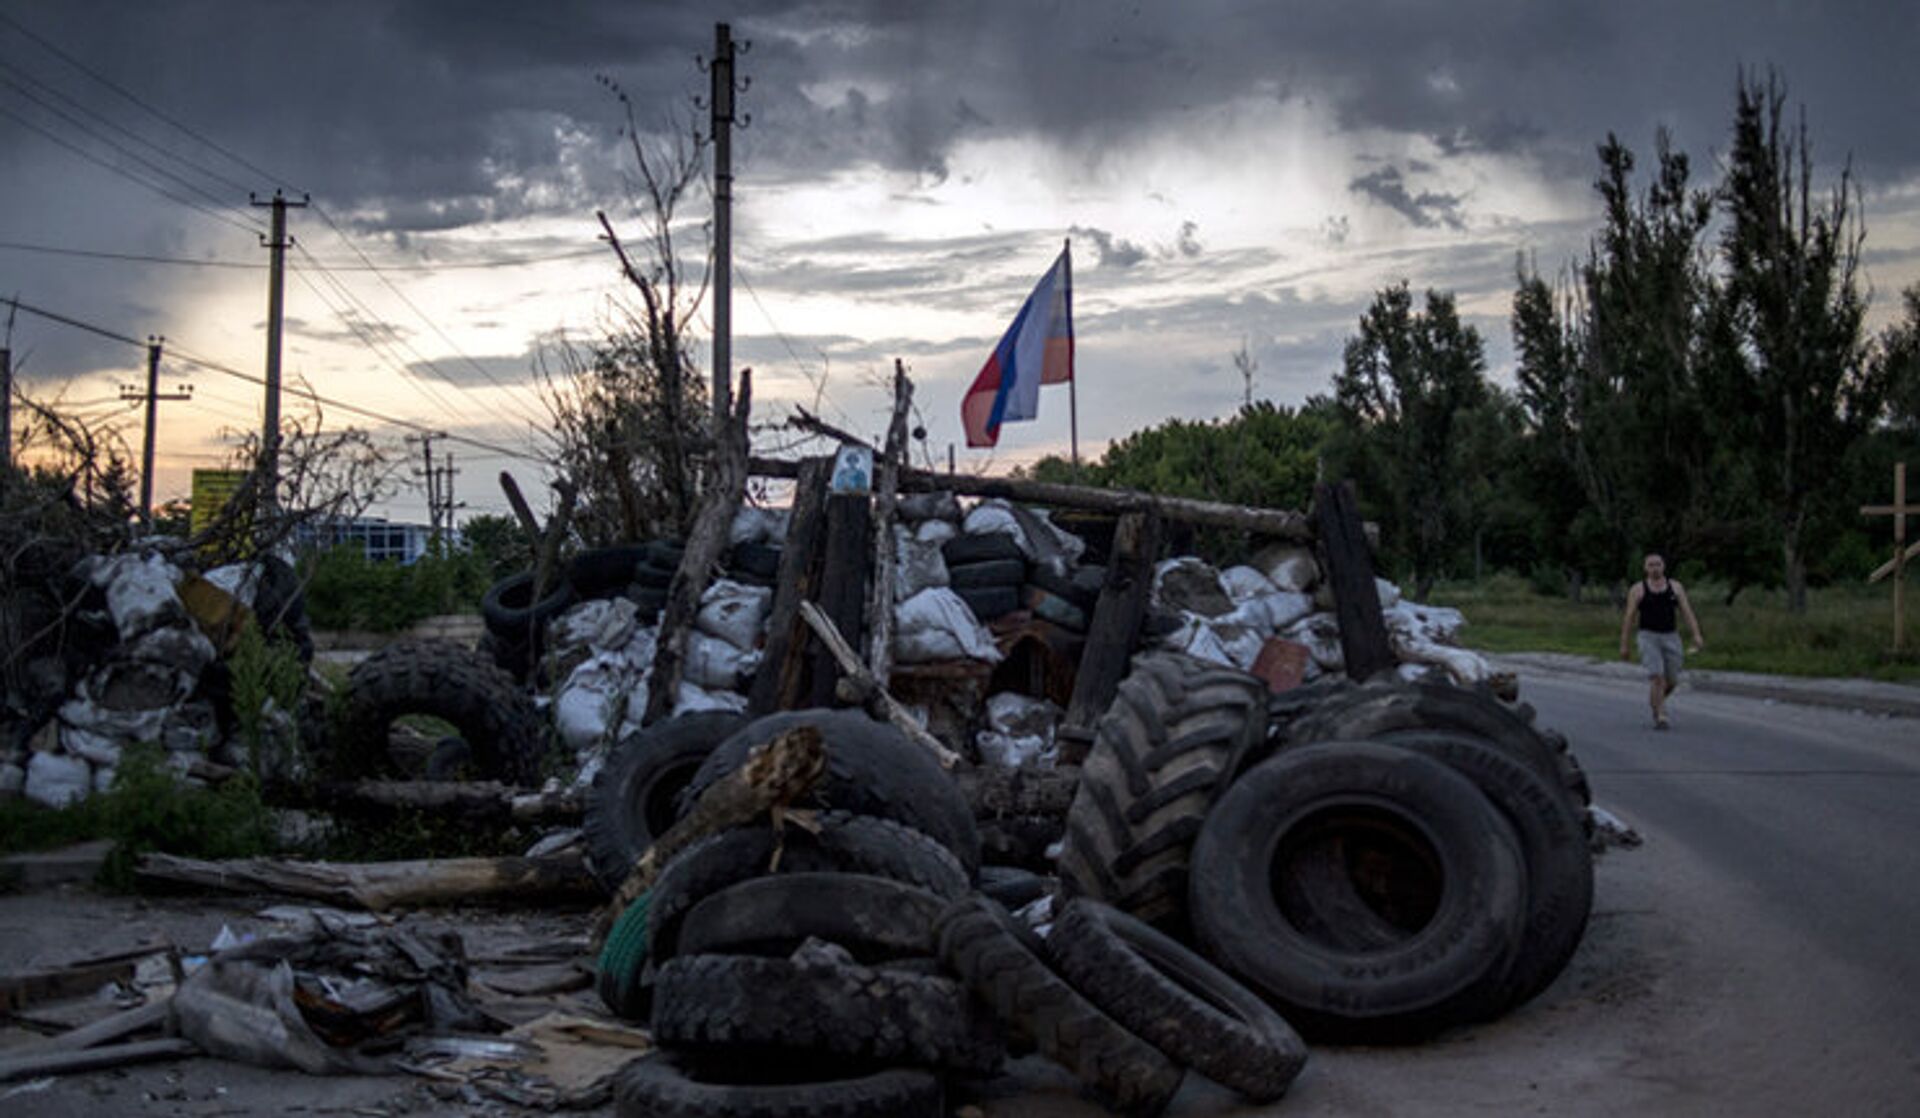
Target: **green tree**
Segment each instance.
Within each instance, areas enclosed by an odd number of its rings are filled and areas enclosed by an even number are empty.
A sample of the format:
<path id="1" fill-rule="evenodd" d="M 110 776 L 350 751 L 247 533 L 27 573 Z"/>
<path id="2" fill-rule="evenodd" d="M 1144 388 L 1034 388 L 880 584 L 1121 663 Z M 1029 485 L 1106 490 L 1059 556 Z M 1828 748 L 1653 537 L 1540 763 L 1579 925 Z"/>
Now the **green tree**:
<path id="1" fill-rule="evenodd" d="M 1843 169 L 1836 185 L 1817 199 L 1813 188 L 1812 153 L 1803 113 L 1798 128 L 1784 124 L 1785 89 L 1775 75 L 1762 82 L 1743 74 L 1738 84 L 1732 146 L 1721 198 L 1726 220 L 1721 242 L 1734 327 L 1745 359 L 1737 368 L 1732 402 L 1750 408 L 1755 437 L 1748 444 L 1762 465 L 1752 475 L 1772 517 L 1789 609 L 1806 610 L 1808 520 L 1818 500 L 1834 493 L 1850 446 L 1867 432 L 1882 410 L 1885 393 L 1881 367 L 1868 360 L 1862 328 L 1866 302 L 1857 279 L 1862 232 L 1850 168 Z"/>
<path id="2" fill-rule="evenodd" d="M 531 568 L 533 564 L 532 549 L 516 518 L 502 514 L 482 514 L 470 517 L 459 527 L 463 546 L 482 562 L 490 579 L 497 581 Z"/>
<path id="3" fill-rule="evenodd" d="M 1455 498 L 1461 446 L 1459 415 L 1481 404 L 1488 396 L 1483 345 L 1477 331 L 1461 323 L 1452 294 L 1428 290 L 1424 311 L 1416 311 L 1405 281 L 1379 292 L 1344 349 L 1342 370 L 1335 378 L 1335 407 L 1348 434 L 1355 436 L 1356 464 L 1365 473 L 1363 499 L 1385 509 L 1389 531 L 1399 539 L 1412 568 L 1416 597 L 1425 598 L 1457 539 L 1462 520 Z"/>

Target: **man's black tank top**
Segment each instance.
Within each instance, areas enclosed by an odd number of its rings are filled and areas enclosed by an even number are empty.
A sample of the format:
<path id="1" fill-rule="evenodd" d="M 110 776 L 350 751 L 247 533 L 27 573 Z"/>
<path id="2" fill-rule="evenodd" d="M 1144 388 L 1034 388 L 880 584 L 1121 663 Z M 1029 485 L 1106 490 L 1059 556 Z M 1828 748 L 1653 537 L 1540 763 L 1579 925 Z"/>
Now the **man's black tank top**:
<path id="1" fill-rule="evenodd" d="M 1641 630 L 1659 633 L 1672 633 L 1676 631 L 1676 618 L 1678 598 L 1671 581 L 1662 592 L 1653 592 L 1644 579 L 1642 585 L 1643 594 L 1639 607 L 1639 626 Z"/>

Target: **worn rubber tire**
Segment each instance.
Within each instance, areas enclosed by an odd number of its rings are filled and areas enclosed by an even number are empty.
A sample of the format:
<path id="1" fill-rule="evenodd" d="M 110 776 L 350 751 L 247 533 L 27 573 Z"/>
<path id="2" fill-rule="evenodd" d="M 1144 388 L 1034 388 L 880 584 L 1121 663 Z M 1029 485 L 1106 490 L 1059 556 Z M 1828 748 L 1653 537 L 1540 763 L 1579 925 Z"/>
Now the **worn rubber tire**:
<path id="1" fill-rule="evenodd" d="M 475 648 L 476 653 L 506 672 L 518 682 L 524 683 L 533 666 L 533 658 L 527 646 L 485 629 L 477 640 Z"/>
<path id="2" fill-rule="evenodd" d="M 1533 709 L 1526 704 L 1505 704 L 1486 689 L 1430 680 L 1410 682 L 1390 679 L 1363 684 L 1330 698 L 1295 719 L 1288 731 L 1289 742 L 1370 739 L 1392 730 L 1452 730 L 1475 735 L 1536 768 L 1581 807 L 1591 801 L 1585 778 L 1564 747 L 1565 737 L 1550 738 L 1535 730 Z"/>
<path id="3" fill-rule="evenodd" d="M 726 712 L 697 712 L 657 723 L 621 738 L 613 747 L 587 796 L 583 824 L 588 869 L 610 893 L 618 889 L 644 851 L 676 820 L 676 798 L 716 746 L 744 724 L 744 716 Z"/>
<path id="4" fill-rule="evenodd" d="M 691 1053 L 656 1050 L 625 1066 L 614 1082 L 615 1112 L 621 1118 L 900 1118 L 944 1113 L 942 1085 L 937 1075 L 922 1070 L 891 1068 L 848 1076 L 789 1083 L 728 1082 L 736 1076 L 706 1073 L 723 1067 L 734 1071 L 735 1061 L 723 1059 L 705 1060 Z"/>
<path id="5" fill-rule="evenodd" d="M 1016 927 L 1015 919 L 992 900 L 976 895 L 956 903 L 942 917 L 939 939 L 941 957 L 1001 1022 L 1021 1032 L 1044 1055 L 1065 1067 L 1103 1104 L 1124 1114 L 1146 1116 L 1159 1114 L 1178 1091 L 1182 1070 L 1160 1051 L 1113 1020 L 1055 972 Z"/>
<path id="6" fill-rule="evenodd" d="M 1544 776 L 1481 739 L 1449 731 L 1394 731 L 1382 739 L 1441 761 L 1470 780 L 1511 825 L 1526 865 L 1526 919 L 1507 994 L 1496 1008 L 1501 1012 L 1527 1001 L 1545 989 L 1560 974 L 1579 946 L 1590 916 L 1593 896 L 1593 865 L 1584 824 L 1585 813 L 1572 806 Z"/>
<path id="7" fill-rule="evenodd" d="M 1145 921 L 1176 932 L 1184 926 L 1189 850 L 1211 807 L 1250 752 L 1265 742 L 1267 719 L 1267 688 L 1257 677 L 1178 654 L 1154 652 L 1136 657 L 1112 704 L 1100 719 L 1069 812 L 1059 868 L 1064 893 L 1102 900 Z"/>
<path id="8" fill-rule="evenodd" d="M 1032 612 L 1035 617 L 1051 622 L 1075 633 L 1085 633 L 1089 625 L 1089 616 L 1085 610 L 1066 599 L 1036 585 L 1022 587 L 1022 607 Z"/>
<path id="9" fill-rule="evenodd" d="M 471 748 L 473 769 L 483 777 L 518 785 L 535 785 L 549 741 L 545 724 L 528 695 L 504 672 L 472 650 L 444 642 L 420 641 L 395 643 L 373 653 L 351 669 L 345 689 L 344 715 L 328 747 L 332 769 L 359 779 L 394 770 L 387 749 L 388 728 L 395 718 L 409 714 L 430 715 L 452 724 Z"/>
<path id="10" fill-rule="evenodd" d="M 943 557 L 950 570 L 955 567 L 995 560 L 1024 560 L 1025 556 L 1017 541 L 1008 534 L 996 532 L 976 535 L 962 534 L 954 537 L 941 546 Z"/>
<path id="11" fill-rule="evenodd" d="M 1329 742 L 1289 748 L 1242 774 L 1216 804 L 1193 848 L 1190 906 L 1195 936 L 1206 954 L 1261 993 L 1309 1038 L 1368 1043 L 1406 1042 L 1481 1017 L 1506 988 L 1525 916 L 1525 866 L 1511 828 L 1470 781 L 1440 762 L 1395 745 L 1365 742 Z M 1331 834 L 1400 847 L 1402 864 L 1424 863 L 1426 887 L 1434 893 L 1414 935 L 1380 950 L 1360 951 L 1308 935 L 1284 909 L 1272 886 L 1296 853 Z"/>
<path id="12" fill-rule="evenodd" d="M 840 872 L 876 875 L 906 884 L 949 899 L 963 895 L 969 888 L 969 874 L 956 857 L 935 839 L 895 821 L 829 810 L 817 816 L 818 833 L 791 826 L 778 836 L 766 825 L 727 829 L 691 844 L 663 868 L 652 890 L 650 951 L 657 960 L 675 956 L 680 918 L 698 902 L 729 886 L 772 873 Z M 770 869 L 778 850 L 777 869 Z"/>
<path id="13" fill-rule="evenodd" d="M 1012 613 L 1021 608 L 1020 592 L 1018 586 L 990 586 L 954 590 L 979 621 L 986 624 Z"/>
<path id="14" fill-rule="evenodd" d="M 827 747 L 827 769 L 813 792 L 821 806 L 892 819 L 935 838 L 952 851 L 971 874 L 979 865 L 979 834 L 973 814 L 955 783 L 926 750 L 892 726 L 875 720 L 858 711 L 817 709 L 769 714 L 747 724 L 718 747 L 690 781 L 683 806 L 690 805 L 707 786 L 744 763 L 751 749 L 796 726 L 807 725 L 819 728 Z"/>
<path id="15" fill-rule="evenodd" d="M 1020 586 L 1026 579 L 1026 563 L 1019 559 L 996 559 L 949 567 L 949 585 L 956 590 Z"/>
<path id="16" fill-rule="evenodd" d="M 649 971 L 647 950 L 649 893 L 642 893 L 616 920 L 602 948 L 596 966 L 596 991 L 605 1007 L 618 1018 L 644 1022 L 650 1020 L 654 975 Z"/>
<path id="17" fill-rule="evenodd" d="M 481 603 L 481 611 L 487 629 L 512 643 L 538 648 L 547 623 L 567 609 L 574 601 L 573 587 L 563 578 L 538 602 L 530 600 L 534 573 L 523 572 L 496 583 L 486 591 Z"/>
<path id="18" fill-rule="evenodd" d="M 978 876 L 978 889 L 983 894 L 1011 910 L 1017 910 L 1053 891 L 1054 883 L 1047 878 L 1029 870 L 1012 866 L 987 865 L 981 867 Z"/>
<path id="19" fill-rule="evenodd" d="M 637 618 L 642 624 L 651 625 L 655 623 L 664 609 L 668 591 L 636 582 L 628 587 L 625 596 L 634 603 L 637 609 Z"/>
<path id="20" fill-rule="evenodd" d="M 745 1047 L 753 1050 L 939 1068 L 986 1076 L 999 1069 L 1005 1053 L 965 989 L 951 978 L 864 966 L 724 955 L 684 955 L 661 965 L 656 985 L 651 1029 L 656 1043 L 671 1047 Z"/>
<path id="21" fill-rule="evenodd" d="M 934 926 L 949 898 L 884 877 L 840 872 L 803 872 L 754 878 L 723 888 L 695 904 L 681 920 L 674 944 L 678 955 L 747 955 L 784 958 L 809 937 L 846 947 L 858 962 L 870 964 L 933 954 Z"/>
<path id="22" fill-rule="evenodd" d="M 632 581 L 637 568 L 649 552 L 646 543 L 592 549 L 579 553 L 568 565 L 567 580 L 573 589 L 577 600 L 601 599 L 616 596 Z"/>
<path id="23" fill-rule="evenodd" d="M 737 578 L 741 576 L 764 580 L 777 579 L 781 556 L 781 547 L 762 543 L 744 542 L 733 546 L 729 553 L 727 563 L 728 571 Z"/>
<path id="24" fill-rule="evenodd" d="M 1110 1016 L 1178 1062 L 1259 1103 L 1280 1099 L 1307 1062 L 1307 1049 L 1294 1029 L 1256 994 L 1181 943 L 1154 928 L 1111 907 L 1082 898 L 1070 901 L 1056 917 L 1049 943 L 1060 971 L 1075 988 Z"/>
<path id="25" fill-rule="evenodd" d="M 1025 580 L 1032 586 L 1044 590 L 1089 613 L 1094 609 L 1105 580 L 1105 568 L 1098 566 L 1079 567 L 1064 575 L 1057 574 L 1044 564 L 1033 564 Z"/>

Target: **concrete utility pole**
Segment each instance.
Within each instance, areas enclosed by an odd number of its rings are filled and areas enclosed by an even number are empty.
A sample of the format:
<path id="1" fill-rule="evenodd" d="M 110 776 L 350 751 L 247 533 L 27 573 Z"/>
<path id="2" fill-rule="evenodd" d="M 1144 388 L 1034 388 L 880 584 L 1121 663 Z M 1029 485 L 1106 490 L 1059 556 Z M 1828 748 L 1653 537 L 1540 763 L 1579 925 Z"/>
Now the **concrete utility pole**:
<path id="1" fill-rule="evenodd" d="M 12 386 L 11 351 L 7 348 L 0 348 L 0 468 L 11 466 L 11 408 Z"/>
<path id="2" fill-rule="evenodd" d="M 158 373 L 164 338 L 149 335 L 147 377 L 144 391 L 129 385 L 121 385 L 120 398 L 127 401 L 144 401 L 145 407 L 143 458 L 139 507 L 142 524 L 150 529 L 152 525 L 151 510 L 157 427 L 157 404 L 161 401 L 186 401 L 192 398 L 192 384 L 179 384 L 175 392 L 163 394 L 158 391 Z"/>
<path id="3" fill-rule="evenodd" d="M 286 211 L 289 206 L 298 208 L 308 206 L 309 199 L 305 195 L 300 202 L 289 202 L 277 188 L 272 199 L 264 202 L 250 194 L 250 202 L 254 207 L 271 207 L 271 237 L 261 243 L 271 250 L 267 348 L 265 372 L 266 390 L 261 452 L 262 488 L 264 507 L 271 510 L 277 507 L 278 457 L 280 445 L 280 406 L 282 329 L 284 305 L 284 253 L 293 242 L 286 236 Z"/>
<path id="4" fill-rule="evenodd" d="M 711 133 L 714 145 L 714 197 L 715 265 L 714 282 L 712 400 L 717 423 L 724 423 L 731 412 L 730 385 L 731 280 L 731 212 L 732 184 L 730 130 L 734 122 L 734 93 L 746 91 L 745 82 L 736 89 L 734 75 L 736 48 L 727 23 L 716 25 L 715 54 L 710 67 Z M 748 44 L 738 44 L 739 53 L 746 52 Z"/>

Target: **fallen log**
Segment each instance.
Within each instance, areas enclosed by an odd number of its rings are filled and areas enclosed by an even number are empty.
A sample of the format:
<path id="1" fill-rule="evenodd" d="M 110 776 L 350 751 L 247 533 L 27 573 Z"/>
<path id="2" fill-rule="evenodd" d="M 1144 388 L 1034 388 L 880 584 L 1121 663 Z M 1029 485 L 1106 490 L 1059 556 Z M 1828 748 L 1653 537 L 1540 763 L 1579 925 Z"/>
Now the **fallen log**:
<path id="1" fill-rule="evenodd" d="M 1079 785 L 1080 769 L 1076 766 L 1062 766 L 1054 769 L 983 767 L 960 769 L 953 774 L 956 784 L 975 816 L 982 819 L 1011 816 L 1050 815 L 1065 816 Z"/>
<path id="2" fill-rule="evenodd" d="M 58 1035 L 17 1052 L 16 1056 L 33 1056 L 92 1048 L 150 1028 L 164 1027 L 168 1019 L 170 997 L 155 1000 L 144 1005 L 124 1011 Z"/>
<path id="3" fill-rule="evenodd" d="M 0 1059 L 0 1082 L 119 1067 L 139 1063 L 200 1055 L 200 1049 L 190 1041 L 179 1038 L 163 1038 L 108 1047 L 58 1052 L 47 1052 Z"/>
<path id="4" fill-rule="evenodd" d="M 539 792 L 491 781 L 386 781 L 365 780 L 316 783 L 300 803 L 342 815 L 384 817 L 411 811 L 424 811 L 452 816 L 476 824 L 558 824 L 577 823 L 584 814 L 585 790 L 573 789 Z"/>
<path id="5" fill-rule="evenodd" d="M 156 853 L 143 856 L 135 868 L 136 878 L 147 882 L 180 884 L 233 892 L 278 893 L 378 911 L 399 907 L 445 905 L 470 902 L 529 902 L 539 900 L 580 900 L 598 897 L 600 888 L 577 857 L 526 858 L 522 857 L 462 858 L 353 864 L 259 858 L 214 862 Z"/>
<path id="6" fill-rule="evenodd" d="M 1115 515 L 1133 512 L 1152 512 L 1169 521 L 1247 530 L 1264 536 L 1307 543 L 1314 539 L 1313 521 L 1306 513 L 1159 495 L 1139 491 L 1078 486 L 1022 479 L 982 477 L 902 469 L 897 483 L 901 492 L 950 492 L 965 496 L 996 497 L 1044 506 L 1081 509 Z M 751 470 L 755 475 L 790 479 L 798 477 L 799 462 L 756 456 L 751 459 Z"/>

